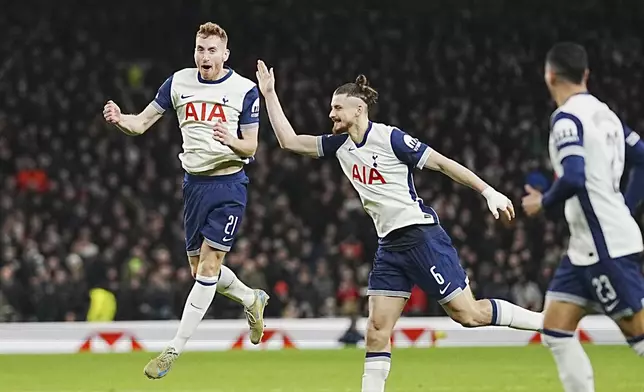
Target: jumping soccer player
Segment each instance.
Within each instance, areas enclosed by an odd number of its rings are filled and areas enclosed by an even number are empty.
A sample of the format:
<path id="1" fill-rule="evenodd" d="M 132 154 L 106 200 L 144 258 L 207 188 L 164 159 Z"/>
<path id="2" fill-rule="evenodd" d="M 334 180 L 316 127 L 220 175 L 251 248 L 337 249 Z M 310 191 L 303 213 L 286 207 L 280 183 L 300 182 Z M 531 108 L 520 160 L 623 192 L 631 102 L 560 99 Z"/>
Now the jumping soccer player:
<path id="1" fill-rule="evenodd" d="M 226 31 L 214 23 L 202 24 L 197 32 L 194 59 L 197 67 L 177 71 L 162 84 L 154 100 L 139 115 L 123 115 L 117 105 L 110 100 L 104 107 L 104 119 L 129 135 L 140 135 L 152 126 L 167 110 L 175 109 L 183 137 L 183 151 L 179 157 L 186 172 L 183 184 L 186 249 L 195 283 L 187 299 L 176 336 L 162 353 L 148 363 L 144 370 L 145 375 L 154 380 L 165 376 L 206 313 L 217 291 L 243 304 L 250 329 L 250 339 L 255 345 L 261 341 L 264 327 L 263 314 L 268 298 L 264 291 L 251 289 L 241 282 L 230 269 L 222 265 L 223 259 L 232 246 L 246 206 L 248 180 L 243 166 L 250 161 L 257 150 L 259 122 L 259 96 L 256 84 L 223 65 L 229 56 Z"/>
<path id="2" fill-rule="evenodd" d="M 548 52 L 545 65 L 545 82 L 558 108 L 552 115 L 549 148 L 551 162 L 558 178 L 545 195 L 526 185 L 527 196 L 523 199 L 523 209 L 531 216 L 565 201 L 565 215 L 570 231 L 568 250 L 553 278 L 547 293 L 543 337 L 544 344 L 550 348 L 558 368 L 559 376 L 566 392 L 594 392 L 593 371 L 588 357 L 574 334 L 579 322 L 590 308 L 595 308 L 615 320 L 631 346 L 640 356 L 644 356 L 644 282 L 639 263 L 640 254 L 644 249 L 641 232 L 631 214 L 644 195 L 644 144 L 636 133 L 629 129 L 607 105 L 588 93 L 586 84 L 589 75 L 587 55 L 583 47 L 573 43 L 558 43 Z M 634 167 L 624 196 L 620 191 L 620 183 L 626 162 Z"/>
<path id="3" fill-rule="evenodd" d="M 366 355 L 362 385 L 362 392 L 383 392 L 390 368 L 391 356 L 390 338 L 395 324 L 399 318 L 414 283 L 438 300 L 452 319 L 466 327 L 497 325 L 536 331 L 542 327 L 542 315 L 519 307 L 503 300 L 475 300 L 468 285 L 468 280 L 450 238 L 440 225 L 436 212 L 418 197 L 413 182 L 412 170 L 425 168 L 440 171 L 453 179 L 478 191 L 486 198 L 488 206 L 495 218 L 499 219 L 499 210 L 507 220 L 514 217 L 513 207 L 509 199 L 495 190 L 466 168 L 442 155 L 396 127 L 370 122 L 368 115 L 369 108 L 376 102 L 377 92 L 367 85 L 366 77 L 360 75 L 355 82 L 342 85 L 333 94 L 329 116 L 333 122 L 333 135 L 318 136 L 297 135 L 284 114 L 274 87 L 275 80 L 273 70 L 268 71 L 264 63 L 259 60 L 257 75 L 260 89 L 264 95 L 270 120 L 281 147 L 300 154 L 315 157 L 337 157 L 343 171 L 359 194 L 365 211 L 372 217 L 379 237 L 379 243 L 369 280 L 369 317 L 366 338 Z"/>

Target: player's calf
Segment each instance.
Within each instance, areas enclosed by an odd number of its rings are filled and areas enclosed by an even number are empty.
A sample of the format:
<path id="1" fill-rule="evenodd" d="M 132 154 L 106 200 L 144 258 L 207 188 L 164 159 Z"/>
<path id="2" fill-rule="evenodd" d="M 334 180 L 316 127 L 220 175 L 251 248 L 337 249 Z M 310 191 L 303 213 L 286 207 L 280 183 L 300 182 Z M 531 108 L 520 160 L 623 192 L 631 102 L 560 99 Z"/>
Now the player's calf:
<path id="1" fill-rule="evenodd" d="M 454 297 L 448 302 L 442 304 L 449 316 L 455 321 L 465 327 L 470 328 L 493 325 L 500 326 L 506 326 L 517 329 L 539 331 L 543 325 L 543 314 L 527 310 L 504 300 L 494 299 L 475 300 L 468 285 L 462 293 Z"/>
<path id="2" fill-rule="evenodd" d="M 367 325 L 366 342 L 366 351 L 364 369 L 362 380 L 362 392 L 383 392 L 390 371 L 391 361 L 391 346 L 390 341 L 392 332 L 406 302 L 406 298 L 399 297 L 377 296 L 370 296 L 369 301 L 369 317 Z"/>
<path id="3" fill-rule="evenodd" d="M 145 366 L 144 373 L 150 378 L 162 378 L 168 373 L 176 359 L 183 350 L 188 341 L 207 312 L 215 296 L 220 268 L 224 253 L 216 251 L 204 243 L 201 248 L 199 264 L 194 285 L 186 301 L 179 326 L 175 336 L 166 349 L 157 357 L 153 359 Z"/>
<path id="4" fill-rule="evenodd" d="M 580 342 L 574 335 L 574 331 L 567 331 L 544 329 L 542 339 L 545 346 L 549 348 L 555 360 L 557 366 L 559 378 L 564 388 L 565 392 L 594 392 L 594 377 L 591 363 Z"/>
<path id="5" fill-rule="evenodd" d="M 585 309 L 579 305 L 548 299 L 545 313 L 544 326 L 542 337 L 543 344 L 550 349 L 556 363 L 560 380 L 566 392 L 594 392 L 594 379 L 592 366 L 589 359 L 579 341 L 574 335 L 578 323 L 585 314 Z"/>

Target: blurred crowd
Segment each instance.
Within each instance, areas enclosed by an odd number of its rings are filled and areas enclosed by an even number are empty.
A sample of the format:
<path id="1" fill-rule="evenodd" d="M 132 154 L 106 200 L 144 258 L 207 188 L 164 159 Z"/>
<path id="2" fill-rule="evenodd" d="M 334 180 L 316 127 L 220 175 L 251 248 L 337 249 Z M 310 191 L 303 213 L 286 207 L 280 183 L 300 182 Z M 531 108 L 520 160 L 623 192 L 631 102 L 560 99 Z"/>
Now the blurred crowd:
<path id="1" fill-rule="evenodd" d="M 590 88 L 635 129 L 644 129 L 644 117 L 640 115 L 642 73 L 641 4 L 627 1 L 513 2 L 508 0 L 472 1 L 398 2 L 394 5 L 363 0 L 321 7 L 307 2 L 217 2 L 169 1 L 150 8 L 143 3 L 116 0 L 102 7 L 75 0 L 65 7 L 43 2 L 35 16 L 30 1 L 12 3 L 0 15 L 0 164 L 0 321 L 70 321 L 86 319 L 91 288 L 100 288 L 116 295 L 116 320 L 177 319 L 192 283 L 183 241 L 180 152 L 181 138 L 174 115 L 168 114 L 142 137 L 129 137 L 102 122 L 102 105 L 111 98 L 127 113 L 140 112 L 154 97 L 158 86 L 174 71 L 192 65 L 193 39 L 199 24 L 210 20 L 220 24 L 229 32 L 230 66 L 243 75 L 253 78 L 257 57 L 275 67 L 278 92 L 296 131 L 320 135 L 331 130 L 327 116 L 332 90 L 363 72 L 381 95 L 372 119 L 398 126 L 474 170 L 519 206 L 526 179 L 552 179 L 547 157 L 548 117 L 554 108 L 543 83 L 543 57 L 551 44 L 565 38 L 587 45 L 592 70 Z M 264 112 L 257 160 L 246 168 L 250 178 L 249 203 L 237 243 L 225 262 L 250 286 L 267 290 L 271 297 L 267 317 L 326 317 L 366 312 L 364 293 L 377 240 L 373 225 L 337 164 L 300 157 L 279 150 Z M 566 245 L 567 231 L 559 210 L 536 220 L 526 220 L 519 211 L 516 222 L 507 227 L 493 220 L 480 196 L 437 173 L 416 172 L 417 191 L 437 212 L 457 247 L 476 296 L 504 298 L 531 309 L 541 309 L 544 292 Z M 404 312 L 408 315 L 441 315 L 441 308 L 416 288 Z M 207 317 L 230 318 L 242 316 L 242 307 L 219 295 Z"/>

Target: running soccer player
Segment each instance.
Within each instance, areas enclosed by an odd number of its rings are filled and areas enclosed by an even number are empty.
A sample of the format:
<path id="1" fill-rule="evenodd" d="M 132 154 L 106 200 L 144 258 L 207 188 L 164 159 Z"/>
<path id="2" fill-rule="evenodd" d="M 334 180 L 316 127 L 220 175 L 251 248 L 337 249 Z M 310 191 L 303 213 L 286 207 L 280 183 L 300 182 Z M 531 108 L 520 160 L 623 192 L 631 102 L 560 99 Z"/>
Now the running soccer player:
<path id="1" fill-rule="evenodd" d="M 117 105 L 110 100 L 104 107 L 104 119 L 129 135 L 141 135 L 169 110 L 175 109 L 183 137 L 183 152 L 178 156 L 186 173 L 183 183 L 186 250 L 195 282 L 186 302 L 179 327 L 175 337 L 161 354 L 149 362 L 144 370 L 146 376 L 155 380 L 166 375 L 209 308 L 217 291 L 243 304 L 250 329 L 250 339 L 255 345 L 261 341 L 264 327 L 263 314 L 268 298 L 264 291 L 251 289 L 241 282 L 230 269 L 222 265 L 223 259 L 232 246 L 243 216 L 247 200 L 247 185 L 249 181 L 244 171 L 244 165 L 250 162 L 257 149 L 259 122 L 259 94 L 254 82 L 239 75 L 223 64 L 229 57 L 226 32 L 213 22 L 201 25 L 197 33 L 194 57 L 197 68 L 187 68 L 176 72 L 161 85 L 155 98 L 139 115 L 123 115 Z"/>
<path id="2" fill-rule="evenodd" d="M 514 217 L 513 207 L 509 199 L 495 190 L 466 168 L 441 154 L 396 127 L 370 122 L 368 115 L 369 108 L 376 102 L 377 92 L 367 85 L 366 77 L 360 74 L 355 83 L 347 83 L 336 89 L 332 97 L 329 117 L 333 122 L 332 135 L 318 136 L 296 134 L 283 112 L 274 87 L 275 80 L 273 70 L 268 71 L 264 63 L 259 60 L 257 75 L 260 89 L 264 95 L 270 120 L 281 147 L 299 154 L 322 158 L 335 157 L 339 160 L 342 170 L 360 196 L 364 209 L 373 219 L 379 237 L 379 243 L 369 280 L 369 316 L 366 337 L 366 356 L 362 381 L 362 392 L 383 392 L 389 372 L 391 360 L 391 334 L 415 283 L 440 303 L 452 319 L 466 327 L 497 325 L 536 331 L 542 327 L 542 315 L 519 307 L 503 300 L 475 300 L 468 285 L 468 280 L 450 238 L 440 225 L 436 212 L 419 198 L 414 187 L 412 170 L 425 168 L 440 171 L 460 183 L 475 189 L 483 195 L 492 214 L 498 219 L 501 212 L 506 220 Z"/>
<path id="3" fill-rule="evenodd" d="M 590 308 L 595 308 L 615 320 L 631 346 L 640 356 L 644 356 L 644 281 L 639 264 L 640 254 L 644 249 L 641 232 L 631 214 L 644 194 L 644 144 L 638 135 L 628 128 L 608 106 L 589 93 L 586 84 L 589 75 L 587 55 L 583 47 L 573 43 L 558 43 L 548 52 L 545 64 L 545 82 L 558 108 L 552 115 L 549 143 L 549 154 L 557 179 L 545 195 L 526 185 L 527 194 L 522 201 L 525 212 L 531 216 L 565 201 L 565 215 L 570 231 L 569 247 L 551 282 L 547 293 L 543 337 L 544 344 L 549 347 L 554 357 L 562 384 L 567 392 L 594 392 L 593 371 L 588 357 L 574 334 L 580 320 Z M 620 184 L 626 161 L 634 167 L 624 196 L 620 191 Z"/>

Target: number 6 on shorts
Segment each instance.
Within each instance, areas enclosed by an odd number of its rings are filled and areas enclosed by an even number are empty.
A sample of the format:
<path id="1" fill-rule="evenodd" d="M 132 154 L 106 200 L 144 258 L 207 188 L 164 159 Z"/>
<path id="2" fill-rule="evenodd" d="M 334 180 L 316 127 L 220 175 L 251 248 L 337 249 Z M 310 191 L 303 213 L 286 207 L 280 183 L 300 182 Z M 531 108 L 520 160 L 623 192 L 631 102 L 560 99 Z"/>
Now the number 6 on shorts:
<path id="1" fill-rule="evenodd" d="M 439 272 L 435 272 L 436 266 L 432 266 L 430 269 L 430 272 L 436 281 L 439 285 L 443 285 L 445 282 L 443 277 Z"/>

